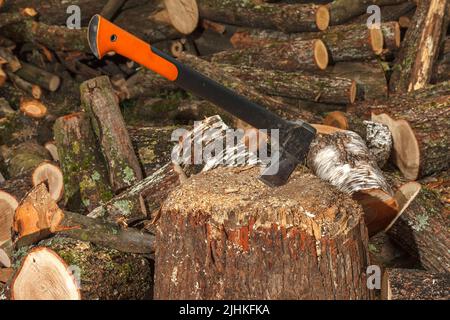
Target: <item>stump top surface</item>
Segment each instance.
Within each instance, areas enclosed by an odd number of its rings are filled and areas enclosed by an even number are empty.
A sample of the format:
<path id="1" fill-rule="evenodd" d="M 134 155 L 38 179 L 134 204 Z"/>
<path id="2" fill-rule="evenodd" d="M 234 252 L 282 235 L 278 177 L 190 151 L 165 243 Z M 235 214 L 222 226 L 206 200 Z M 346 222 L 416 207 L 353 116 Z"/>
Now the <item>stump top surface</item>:
<path id="1" fill-rule="evenodd" d="M 362 217 L 362 209 L 356 202 L 327 183 L 322 181 L 307 170 L 302 168 L 293 173 L 288 183 L 282 187 L 271 188 L 262 183 L 258 178 L 261 170 L 257 167 L 251 168 L 219 168 L 194 176 L 171 193 L 163 205 L 162 211 L 174 211 L 181 215 L 208 215 L 208 222 L 217 225 L 223 225 L 231 228 L 249 224 L 250 218 L 254 221 L 253 228 L 264 227 L 268 228 L 274 225 L 287 228 L 294 227 L 312 231 L 317 236 L 332 236 L 344 233 L 358 223 Z"/>

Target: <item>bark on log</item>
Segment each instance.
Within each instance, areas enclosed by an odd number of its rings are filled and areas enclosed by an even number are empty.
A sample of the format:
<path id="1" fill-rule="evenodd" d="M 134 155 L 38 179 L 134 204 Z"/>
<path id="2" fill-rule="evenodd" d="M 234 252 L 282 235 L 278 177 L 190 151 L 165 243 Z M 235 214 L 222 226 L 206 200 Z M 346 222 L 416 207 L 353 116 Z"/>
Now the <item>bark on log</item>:
<path id="1" fill-rule="evenodd" d="M 96 139 L 88 116 L 84 113 L 76 113 L 59 118 L 55 123 L 54 128 L 54 136 L 56 140 L 61 166 L 64 176 L 64 185 L 65 193 L 64 198 L 65 206 L 70 210 L 80 212 L 89 211 L 106 202 L 112 198 L 113 192 L 109 184 L 107 171 L 102 154 L 98 150 L 98 143 Z"/>
<path id="2" fill-rule="evenodd" d="M 8 173 L 11 178 L 17 177 L 21 175 L 29 174 L 39 165 L 46 160 L 50 160 L 50 156 L 48 152 L 44 147 L 33 142 L 25 142 L 21 144 L 11 148 L 12 149 L 4 149 L 3 156 L 8 166 Z"/>
<path id="3" fill-rule="evenodd" d="M 79 288 L 81 299 L 91 300 L 147 299 L 151 297 L 152 281 L 152 269 L 148 261 L 142 256 L 99 247 L 86 242 L 62 237 L 56 237 L 40 242 L 36 250 L 53 250 L 69 269 L 74 277 L 80 281 Z M 35 299 L 43 298 L 50 299 L 57 299 L 61 297 L 55 294 L 59 284 L 49 280 L 45 273 L 46 268 L 37 269 L 37 274 L 27 279 L 26 274 L 21 274 L 20 268 L 15 275 L 15 280 L 11 285 L 12 298 Z M 17 261 L 25 260 L 30 251 L 22 250 L 15 257 Z M 36 276 L 43 278 L 38 284 L 40 289 L 36 288 Z M 35 295 L 36 290 L 46 292 L 45 295 Z M 17 280 L 20 275 L 23 279 L 19 288 Z M 15 292 L 18 288 L 23 290 Z"/>
<path id="4" fill-rule="evenodd" d="M 194 69 L 202 73 L 221 84 L 233 90 L 250 100 L 255 102 L 277 114 L 289 120 L 296 120 L 301 119 L 313 123 L 318 122 L 316 117 L 310 112 L 296 108 L 290 108 L 280 100 L 260 93 L 253 87 L 225 72 L 222 69 L 214 67 L 214 64 L 191 55 L 183 55 L 178 59 L 182 62 L 185 63 Z"/>
<path id="5" fill-rule="evenodd" d="M 40 99 L 42 95 L 42 91 L 40 87 L 25 80 L 20 77 L 12 72 L 7 72 L 8 76 L 8 77 L 15 86 L 26 93 L 28 95 L 34 98 L 35 99 Z"/>
<path id="6" fill-rule="evenodd" d="M 450 300 L 450 295 L 448 289 L 450 286 L 450 276 L 447 272 L 442 274 L 430 273 L 422 270 L 400 269 L 387 269 L 383 275 L 382 290 L 381 298 L 384 300 Z"/>
<path id="7" fill-rule="evenodd" d="M 348 21 L 352 18 L 360 15 L 366 12 L 369 5 L 376 5 L 381 6 L 398 4 L 408 1 L 406 0 L 336 0 L 328 5 L 330 16 L 330 25 L 338 25 Z"/>
<path id="8" fill-rule="evenodd" d="M 8 66 L 8 69 L 13 72 L 15 72 L 21 68 L 22 66 L 18 58 L 14 55 L 10 49 L 6 48 L 0 46 L 0 57 L 6 61 Z"/>
<path id="9" fill-rule="evenodd" d="M 429 0 L 420 2 L 416 10 L 411 26 L 407 31 L 400 50 L 390 81 L 390 87 L 391 91 L 400 93 L 408 92 L 422 88 L 429 83 L 433 69 L 433 65 L 436 60 L 441 42 L 442 37 L 444 37 L 447 22 L 444 14 L 446 10 L 446 0 Z"/>
<path id="10" fill-rule="evenodd" d="M 314 74 L 310 74 L 290 72 L 289 73 L 273 70 L 265 70 L 257 68 L 240 66 L 236 67 L 229 65 L 220 65 L 219 67 L 229 73 L 239 78 L 248 84 L 256 88 L 263 93 L 276 96 L 280 96 L 305 100 L 324 103 L 341 104 L 354 103 L 356 96 L 356 82 L 347 78 L 331 77 Z"/>
<path id="11" fill-rule="evenodd" d="M 324 6 L 312 4 L 258 4 L 252 1 L 244 2 L 237 0 L 232 0 L 225 2 L 218 0 L 197 0 L 200 16 L 215 21 L 244 26 L 277 29 L 288 32 L 311 31 L 325 30 L 328 26 L 329 22 L 329 15 L 328 8 Z"/>
<path id="12" fill-rule="evenodd" d="M 393 161 L 402 172 L 406 178 L 414 180 L 432 173 L 441 171 L 447 168 L 450 162 L 450 144 L 449 137 L 446 132 L 450 126 L 449 121 L 450 103 L 449 94 L 433 97 L 433 92 L 424 91 L 417 95 L 392 97 L 389 101 L 378 104 L 374 102 L 361 103 L 355 106 L 356 114 L 371 114 L 372 121 L 387 124 L 393 136 L 394 148 Z"/>
<path id="13" fill-rule="evenodd" d="M 284 187 L 272 189 L 258 182 L 259 168 L 242 169 L 217 169 L 194 177 L 171 194 L 163 205 L 157 236 L 157 242 L 165 245 L 157 247 L 155 266 L 155 298 L 161 299 L 371 299 L 371 294 L 366 285 L 365 275 L 361 272 L 368 265 L 367 235 L 361 211 L 355 202 L 325 184 L 309 173 L 297 172 Z M 299 188 L 303 189 L 302 193 L 294 192 Z M 266 207 L 262 213 L 260 207 Z"/>
<path id="14" fill-rule="evenodd" d="M 58 76 L 44 70 L 33 65 L 23 62 L 21 62 L 22 67 L 16 72 L 17 75 L 27 81 L 35 84 L 52 92 L 57 90 L 59 88 L 61 80 Z"/>
<path id="15" fill-rule="evenodd" d="M 328 65 L 328 55 L 326 47 L 322 41 L 317 39 L 307 40 L 295 40 L 284 42 L 273 43 L 255 48 L 240 49 L 216 53 L 211 58 L 211 62 L 222 63 L 226 63 L 234 65 L 244 65 L 269 69 L 276 69 L 286 71 L 306 70 L 313 71 L 324 70 Z"/>
<path id="16" fill-rule="evenodd" d="M 448 211 L 443 205 L 437 193 L 433 190 L 425 186 L 418 188 L 413 185 L 405 184 L 405 180 L 399 172 L 390 172 L 385 174 L 390 182 L 397 191 L 396 196 L 399 200 L 406 204 L 406 208 L 388 231 L 389 237 L 394 240 L 397 244 L 411 255 L 419 260 L 422 267 L 431 272 L 444 273 L 450 272 L 450 238 L 448 232 L 450 225 L 448 217 Z"/>
<path id="17" fill-rule="evenodd" d="M 92 79 L 85 82 L 80 87 L 82 100 L 84 109 L 89 113 L 95 133 L 101 145 L 108 167 L 110 183 L 113 189 L 116 193 L 128 187 L 141 180 L 143 176 L 139 163 L 133 149 L 118 103 L 118 97 L 114 94 L 109 78 L 105 76 Z"/>

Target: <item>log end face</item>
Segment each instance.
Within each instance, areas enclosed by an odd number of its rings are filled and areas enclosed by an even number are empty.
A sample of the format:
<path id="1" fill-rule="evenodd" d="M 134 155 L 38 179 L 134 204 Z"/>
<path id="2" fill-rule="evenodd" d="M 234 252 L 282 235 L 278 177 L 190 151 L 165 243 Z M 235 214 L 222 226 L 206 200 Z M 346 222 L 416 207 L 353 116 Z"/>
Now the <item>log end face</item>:
<path id="1" fill-rule="evenodd" d="M 322 40 L 315 40 L 313 46 L 314 57 L 315 63 L 320 70 L 325 70 L 327 67 L 329 62 L 329 58 L 327 49 L 325 45 Z"/>
<path id="2" fill-rule="evenodd" d="M 328 114 L 325 118 L 323 123 L 326 125 L 338 128 L 345 130 L 349 130 L 349 126 L 346 114 L 340 111 L 333 111 Z"/>
<path id="3" fill-rule="evenodd" d="M 193 32 L 197 26 L 199 21 L 199 13 L 197 4 L 195 0 L 184 1 L 176 0 L 165 0 L 164 2 L 171 25 L 178 31 L 183 34 L 187 35 Z"/>
<path id="4" fill-rule="evenodd" d="M 380 28 L 370 28 L 369 31 L 369 38 L 372 49 L 376 55 L 380 55 L 382 53 L 384 44 L 384 39 L 382 31 Z"/>
<path id="5" fill-rule="evenodd" d="M 64 192 L 64 181 L 62 172 L 60 168 L 51 162 L 45 161 L 36 168 L 33 173 L 32 176 L 33 185 L 36 186 L 42 183 L 42 182 L 46 182 L 48 186 L 50 194 L 53 200 L 57 201 L 61 200 Z"/>
<path id="6" fill-rule="evenodd" d="M 328 6 L 323 5 L 318 8 L 316 12 L 316 24 L 319 30 L 323 31 L 327 29 L 329 25 L 330 21 L 330 14 Z"/>

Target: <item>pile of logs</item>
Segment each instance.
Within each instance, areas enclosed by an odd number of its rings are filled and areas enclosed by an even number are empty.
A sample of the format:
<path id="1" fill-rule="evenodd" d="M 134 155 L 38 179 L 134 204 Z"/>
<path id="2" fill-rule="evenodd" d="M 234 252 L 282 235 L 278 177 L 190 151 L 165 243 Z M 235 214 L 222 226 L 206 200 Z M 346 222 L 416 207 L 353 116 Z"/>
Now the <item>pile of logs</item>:
<path id="1" fill-rule="evenodd" d="M 446 299 L 450 298 L 449 170 L 450 158 L 450 0 L 336 0 L 332 1 L 268 0 L 74 0 L 69 3 L 53 0 L 0 0 L 0 299 Z M 215 159 L 199 165 L 184 154 L 174 160 L 185 142 L 199 135 L 205 151 L 217 136 L 224 137 L 230 128 L 239 128 L 249 135 L 255 129 L 212 104 L 178 88 L 174 84 L 120 56 L 109 55 L 99 62 L 90 51 L 86 35 L 88 21 L 98 13 L 228 88 L 291 121 L 304 120 L 314 125 L 318 134 L 303 165 L 299 166 L 286 185 L 272 189 L 258 181 L 261 164 L 258 160 L 243 166 Z M 375 291 L 368 287 L 366 268 L 381 260 L 382 287 Z M 246 158 L 252 158 L 244 138 L 234 147 Z M 383 258 L 387 249 L 402 253 L 403 261 Z M 380 9 L 379 22 L 368 8 L 371 4 Z M 214 137 L 204 133 L 212 129 L 218 130 Z M 79 7 L 80 16 L 67 13 Z M 173 139 L 176 129 L 185 133 Z M 75 21 L 80 27 L 67 27 Z"/>

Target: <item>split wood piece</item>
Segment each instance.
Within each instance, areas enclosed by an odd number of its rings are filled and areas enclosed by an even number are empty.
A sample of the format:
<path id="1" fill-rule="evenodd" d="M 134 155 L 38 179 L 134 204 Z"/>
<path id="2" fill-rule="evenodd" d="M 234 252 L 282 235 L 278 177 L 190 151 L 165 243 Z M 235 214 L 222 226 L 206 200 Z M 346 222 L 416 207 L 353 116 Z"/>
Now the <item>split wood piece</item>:
<path id="1" fill-rule="evenodd" d="M 6 250 L 3 252 L 8 255 L 11 254 L 12 244 L 12 239 L 13 221 L 14 213 L 18 205 L 18 202 L 16 198 L 8 193 L 0 189 L 0 251 Z M 6 267 L 9 267 L 3 264 L 5 263 L 0 263 L 2 264 Z M 1 260 L 4 261 L 4 259 Z"/>
<path id="2" fill-rule="evenodd" d="M 57 147 L 56 144 L 56 142 L 52 141 L 50 141 L 46 143 L 45 142 L 44 146 L 48 151 L 50 154 L 53 160 L 53 161 L 57 162 L 61 161 L 60 160 Z"/>
<path id="3" fill-rule="evenodd" d="M 448 219 L 448 209 L 445 208 L 438 195 L 434 190 L 414 182 L 407 183 L 399 172 L 384 173 L 397 191 L 395 196 L 398 200 L 400 206 L 404 208 L 402 213 L 389 229 L 388 234 L 390 238 L 413 257 L 417 258 L 423 268 L 431 272 L 444 273 L 450 272 L 450 237 L 448 231 L 450 225 Z"/>
<path id="4" fill-rule="evenodd" d="M 365 219 L 368 229 L 370 237 L 371 236 L 385 229 L 397 215 L 398 211 L 398 205 L 396 201 L 393 197 L 392 191 L 377 164 L 370 154 L 362 138 L 353 132 L 349 131 L 345 131 L 326 135 L 318 135 L 311 145 L 307 158 L 307 166 L 321 179 L 328 182 L 341 191 L 350 195 L 362 205 L 365 215 Z"/>
<path id="5" fill-rule="evenodd" d="M 368 239 L 362 212 L 358 204 L 310 173 L 297 170 L 286 185 L 278 188 L 270 188 L 258 181 L 260 170 L 256 168 L 219 168 L 193 177 L 170 194 L 162 206 L 156 242 L 165 245 L 157 247 L 155 257 L 155 298 L 160 299 L 368 299 L 373 298 L 366 285 L 366 276 L 359 270 L 365 270 L 368 264 Z M 352 268 L 348 268 L 348 262 L 352 260 Z M 200 272 L 192 273 L 193 267 Z M 243 287 L 242 282 L 251 284 Z M 334 272 L 329 272 L 331 264 Z"/>
<path id="6" fill-rule="evenodd" d="M 366 13 L 368 6 L 373 5 L 382 6 L 399 4 L 408 1 L 406 0 L 344 0 L 336 0 L 329 4 L 328 5 L 329 12 L 330 18 L 330 25 L 338 25 L 348 21 L 352 18 L 356 17 L 364 13 Z"/>
<path id="7" fill-rule="evenodd" d="M 103 153 L 105 157 L 109 173 L 109 180 L 114 192 L 117 193 L 133 185 L 144 178 L 137 158 L 132 146 L 120 109 L 118 102 L 118 98 L 114 92 L 108 77 L 103 76 L 83 82 L 80 88 L 83 106 L 85 110 L 89 115 L 96 135 L 100 143 Z"/>
<path id="8" fill-rule="evenodd" d="M 335 111 L 328 113 L 324 120 L 324 124 L 345 130 L 349 130 L 357 133 L 365 142 L 371 154 L 374 158 L 380 168 L 383 168 L 389 159 L 392 152 L 393 142 L 392 135 L 387 125 L 370 121 L 364 120 L 351 114 L 347 114 L 340 111 Z"/>
<path id="9" fill-rule="evenodd" d="M 445 36 L 444 27 L 446 23 L 444 16 L 447 0 L 429 0 L 427 1 L 421 1 L 418 5 L 411 26 L 407 31 L 397 58 L 390 82 L 390 90 L 393 92 L 405 93 L 422 88 L 429 83 L 433 69 L 433 65 L 437 57 L 441 40 Z"/>
<path id="10" fill-rule="evenodd" d="M 229 65 L 220 65 L 219 67 L 225 70 L 229 73 L 237 77 L 266 94 L 300 99 L 317 102 L 337 104 L 347 104 L 355 101 L 357 91 L 356 82 L 350 79 L 310 74 L 278 71 L 274 70 L 267 70 L 256 68 L 242 66 L 236 67 Z"/>
<path id="11" fill-rule="evenodd" d="M 238 29 L 229 40 L 235 48 L 253 48 L 276 43 L 290 41 L 303 41 L 315 39 L 319 39 L 323 41 L 329 52 L 331 60 L 335 62 L 361 60 L 368 60 L 376 58 L 376 56 L 381 54 L 383 49 L 383 33 L 381 29 L 369 29 L 366 24 L 352 24 L 332 27 L 323 32 L 313 33 L 303 33 L 287 34 L 277 31 L 250 29 Z M 385 25 L 386 30 L 391 30 L 390 25 Z M 396 35 L 400 38 L 400 32 Z"/>
<path id="12" fill-rule="evenodd" d="M 215 21 L 237 25 L 261 28 L 278 29 L 287 32 L 313 31 L 324 30 L 328 28 L 330 17 L 327 6 L 312 4 L 259 4 L 252 1 L 247 2 L 243 2 L 239 0 L 230 0 L 226 2 L 218 0 L 197 0 L 200 17 Z"/>
<path id="13" fill-rule="evenodd" d="M 52 92 L 56 91 L 59 88 L 61 81 L 60 77 L 47 71 L 30 64 L 23 62 L 21 62 L 22 67 L 16 72 L 17 75 L 25 80 L 33 83 L 38 85 L 43 88 Z"/>
<path id="14" fill-rule="evenodd" d="M 16 74 L 12 72 L 7 71 L 8 77 L 14 85 L 16 87 L 35 99 L 40 99 L 42 95 L 42 91 L 40 87 L 38 85 L 34 84 L 31 83 L 23 79 Z"/>
<path id="15" fill-rule="evenodd" d="M 14 55 L 10 49 L 3 47 L 0 46 L 0 58 L 1 58 L 7 62 L 8 69 L 13 72 L 15 72 L 21 68 L 22 66 L 18 58 Z"/>
<path id="16" fill-rule="evenodd" d="M 29 117 L 20 112 L 8 113 L 4 118 L 0 118 L 0 145 L 14 146 L 26 141 L 36 139 L 38 142 L 47 141 L 52 135 L 51 127 L 53 122 L 50 117 L 46 117 L 39 119 Z"/>
<path id="17" fill-rule="evenodd" d="M 256 48 L 239 49 L 221 52 L 215 54 L 211 57 L 211 61 L 217 63 L 225 63 L 235 65 L 243 65 L 263 68 L 272 70 L 274 69 L 286 71 L 306 70 L 313 71 L 324 70 L 328 65 L 328 53 L 325 45 L 320 39 L 313 39 L 311 40 L 293 40 L 286 42 L 273 43 Z"/>
<path id="18" fill-rule="evenodd" d="M 4 148 L 2 151 L 3 156 L 8 166 L 8 173 L 10 178 L 14 178 L 23 174 L 31 174 L 36 168 L 38 166 L 45 161 L 50 159 L 50 156 L 45 148 L 38 144 L 32 141 L 28 141 L 20 144 L 9 149 Z"/>
<path id="19" fill-rule="evenodd" d="M 108 0 L 108 1 L 105 5 L 100 13 L 101 16 L 108 20 L 112 20 L 117 13 L 126 1 L 127 0 Z"/>
<path id="20" fill-rule="evenodd" d="M 108 181 L 108 175 L 106 165 L 98 147 L 98 143 L 95 137 L 88 114 L 82 113 L 74 113 L 57 119 L 54 126 L 54 135 L 57 145 L 57 150 L 61 160 L 60 162 L 64 178 L 64 202 L 67 209 L 78 212 L 89 211 L 110 200 L 113 196 L 113 192 Z"/>
<path id="21" fill-rule="evenodd" d="M 164 8 L 156 13 L 156 14 L 151 18 L 157 22 L 164 23 L 171 26 L 176 29 L 180 33 L 185 35 L 190 34 L 195 30 L 198 24 L 199 18 L 199 14 L 196 0 L 163 0 Z"/>
<path id="22" fill-rule="evenodd" d="M 51 251 L 70 278 L 65 280 L 74 282 L 79 295 L 75 298 L 86 300 L 138 300 L 152 298 L 152 279 L 153 275 L 152 268 L 148 260 L 141 255 L 126 253 L 93 245 L 88 242 L 61 237 L 55 237 L 40 242 L 37 250 Z M 31 266 L 36 272 L 24 274 L 23 267 L 16 273 L 15 278 L 22 277 L 22 283 L 20 292 L 23 299 L 58 299 L 67 298 L 66 295 L 61 296 L 54 293 L 55 289 L 68 291 L 66 283 L 54 284 L 53 278 L 48 279 L 48 270 L 53 270 L 53 265 L 46 265 L 43 260 L 41 269 L 34 262 Z M 11 296 L 17 300 L 17 280 L 11 284 Z M 24 260 L 29 259 L 30 253 L 26 252 Z M 43 279 L 37 282 L 36 279 Z M 44 295 L 41 291 L 47 292 Z"/>
<path id="23" fill-rule="evenodd" d="M 57 254 L 53 250 L 43 247 L 36 247 L 30 251 L 24 259 L 20 267 L 15 275 L 10 287 L 11 300 L 81 300 L 80 291 L 77 284 L 77 281 L 70 270 L 68 264 Z"/>
<path id="24" fill-rule="evenodd" d="M 47 109 L 45 105 L 41 102 L 37 100 L 33 99 L 23 99 L 20 104 L 20 111 L 27 116 L 32 118 L 39 119 L 44 118 L 47 114 Z"/>
<path id="25" fill-rule="evenodd" d="M 384 272 L 382 284 L 381 297 L 384 300 L 449 300 L 450 296 L 448 288 L 450 287 L 450 275 L 447 273 L 437 274 L 421 270 L 405 269 L 388 269 Z"/>
<path id="26" fill-rule="evenodd" d="M 447 168 L 450 162 L 450 154 L 449 150 L 450 144 L 449 137 L 447 133 L 449 127 L 450 111 L 450 100 L 448 95 L 443 95 L 436 98 L 420 99 L 416 97 L 404 97 L 400 96 L 391 99 L 387 102 L 378 104 L 374 103 L 361 104 L 357 107 L 367 112 L 372 113 L 371 119 L 375 122 L 386 124 L 391 132 L 393 137 L 394 146 L 393 151 L 393 161 L 402 172 L 406 178 L 414 180 L 432 173 L 441 171 Z"/>
<path id="27" fill-rule="evenodd" d="M 92 52 L 89 47 L 88 40 L 86 36 L 87 32 L 87 28 L 75 29 L 69 29 L 65 26 L 50 25 L 40 22 L 25 20 L 18 23 L 9 25 L 1 29 L 3 34 L 3 35 L 17 42 L 31 42 L 31 43 L 44 45 L 48 49 L 59 51 L 80 51 L 88 53 Z M 64 14 L 66 11 L 64 8 Z"/>
<path id="28" fill-rule="evenodd" d="M 234 76 L 215 66 L 214 64 L 194 56 L 192 55 L 184 54 L 178 59 L 183 63 L 223 85 L 252 101 L 259 104 L 284 118 L 288 120 L 298 120 L 300 119 L 312 123 L 319 122 L 314 114 L 308 111 L 286 105 L 282 100 L 260 93 L 257 89 Z"/>
<path id="29" fill-rule="evenodd" d="M 3 268 L 10 268 L 11 266 L 11 260 L 9 256 L 4 250 L 0 248 L 0 269 Z"/>

